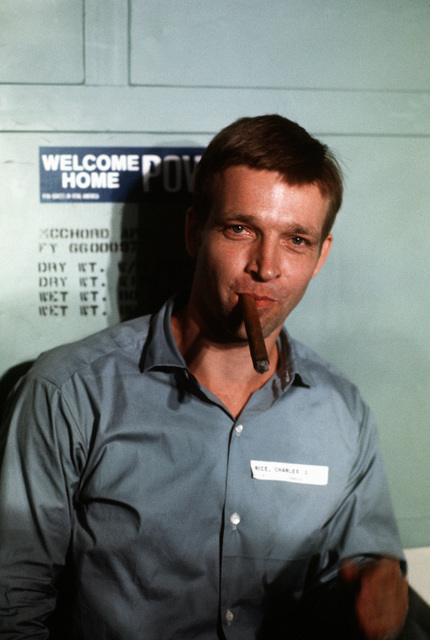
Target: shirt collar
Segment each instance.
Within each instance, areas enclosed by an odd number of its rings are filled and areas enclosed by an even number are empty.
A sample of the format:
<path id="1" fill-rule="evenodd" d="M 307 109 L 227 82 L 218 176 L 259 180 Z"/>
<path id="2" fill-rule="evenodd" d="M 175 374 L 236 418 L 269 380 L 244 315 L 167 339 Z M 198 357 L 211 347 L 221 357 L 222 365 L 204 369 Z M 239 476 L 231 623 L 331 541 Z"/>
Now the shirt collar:
<path id="1" fill-rule="evenodd" d="M 187 365 L 178 348 L 173 336 L 171 325 L 171 319 L 175 298 L 171 298 L 162 306 L 160 310 L 151 316 L 148 336 L 143 351 L 140 365 L 142 371 L 147 371 L 156 368 L 179 368 L 186 369 Z"/>
<path id="2" fill-rule="evenodd" d="M 285 355 L 280 357 L 281 363 L 283 356 L 285 364 L 284 365 L 284 378 L 288 382 L 289 378 L 293 384 L 308 387 L 313 386 L 314 381 L 305 360 L 300 355 L 297 346 L 297 342 L 289 336 L 288 333 L 284 326 L 279 338 L 280 342 L 283 343 L 279 350 L 280 353 Z"/>
<path id="3" fill-rule="evenodd" d="M 187 365 L 176 344 L 171 327 L 171 316 L 177 298 L 171 298 L 162 306 L 160 310 L 151 316 L 149 333 L 143 351 L 141 361 L 141 371 L 164 368 L 178 368 L 186 370 Z M 304 359 L 300 357 L 294 340 L 289 337 L 288 333 L 284 327 L 279 337 L 277 343 L 280 356 L 280 361 L 277 372 L 277 376 L 281 383 L 282 390 L 286 388 L 290 383 L 302 386 L 312 386 L 313 381 Z"/>

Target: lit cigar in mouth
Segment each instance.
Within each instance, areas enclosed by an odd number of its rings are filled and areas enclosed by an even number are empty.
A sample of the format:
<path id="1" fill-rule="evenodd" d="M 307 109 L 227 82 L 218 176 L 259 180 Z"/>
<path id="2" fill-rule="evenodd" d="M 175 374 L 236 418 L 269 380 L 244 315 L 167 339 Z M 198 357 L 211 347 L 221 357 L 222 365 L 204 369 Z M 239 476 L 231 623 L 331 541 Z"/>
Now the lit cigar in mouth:
<path id="1" fill-rule="evenodd" d="M 240 294 L 239 299 L 243 314 L 245 326 L 249 343 L 250 350 L 254 368 L 258 373 L 262 374 L 268 371 L 269 367 L 269 361 L 258 314 L 255 300 L 250 294 Z"/>

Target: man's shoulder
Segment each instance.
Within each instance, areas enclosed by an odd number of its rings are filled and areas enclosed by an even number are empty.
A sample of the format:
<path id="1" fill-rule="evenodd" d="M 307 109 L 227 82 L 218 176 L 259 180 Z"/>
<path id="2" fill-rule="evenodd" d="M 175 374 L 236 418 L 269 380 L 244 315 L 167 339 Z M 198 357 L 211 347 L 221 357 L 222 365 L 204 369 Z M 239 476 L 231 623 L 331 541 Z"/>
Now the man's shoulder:
<path id="1" fill-rule="evenodd" d="M 131 369 L 138 370 L 143 345 L 147 337 L 150 323 L 150 316 L 144 316 L 107 328 L 80 340 L 60 345 L 42 353 L 37 359 L 29 372 L 29 376 L 41 377 L 51 382 L 57 386 L 61 386 L 76 374 L 87 375 L 98 375 L 112 367 L 125 372 Z"/>
<path id="2" fill-rule="evenodd" d="M 333 395 L 344 400 L 349 405 L 356 407 L 357 403 L 361 406 L 365 404 L 357 386 L 343 371 L 330 361 L 322 357 L 311 348 L 299 341 L 290 338 L 298 371 L 303 374 L 303 378 L 308 380 L 311 388 L 314 388 L 318 392 Z"/>
<path id="3" fill-rule="evenodd" d="M 289 340 L 294 350 L 294 354 L 300 367 L 303 367 L 310 374 L 314 376 L 325 376 L 325 375 L 337 377 L 349 382 L 349 380 L 341 370 L 329 360 L 323 357 L 306 344 L 296 339 L 289 337 Z"/>

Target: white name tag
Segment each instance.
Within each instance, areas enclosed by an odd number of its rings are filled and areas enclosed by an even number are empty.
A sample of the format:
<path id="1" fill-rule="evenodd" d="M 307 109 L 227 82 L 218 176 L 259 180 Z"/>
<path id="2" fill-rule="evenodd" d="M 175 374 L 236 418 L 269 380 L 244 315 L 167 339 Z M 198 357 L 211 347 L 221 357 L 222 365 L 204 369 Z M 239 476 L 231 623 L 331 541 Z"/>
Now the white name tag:
<path id="1" fill-rule="evenodd" d="M 267 461 L 263 461 L 251 460 L 252 477 L 261 480 L 274 480 L 288 482 L 317 485 L 327 485 L 329 468 L 328 466 L 298 464 Z"/>

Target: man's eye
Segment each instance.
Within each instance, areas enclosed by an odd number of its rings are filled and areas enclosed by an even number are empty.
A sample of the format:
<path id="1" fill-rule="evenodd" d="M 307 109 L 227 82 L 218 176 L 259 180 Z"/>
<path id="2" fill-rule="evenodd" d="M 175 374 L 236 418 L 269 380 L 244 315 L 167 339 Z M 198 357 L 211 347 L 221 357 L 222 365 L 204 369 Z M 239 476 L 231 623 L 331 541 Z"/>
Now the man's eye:
<path id="1" fill-rule="evenodd" d="M 232 225 L 229 227 L 232 232 L 233 230 L 233 233 L 238 234 L 242 233 L 244 231 L 244 227 L 241 225 Z"/>
<path id="2" fill-rule="evenodd" d="M 296 236 L 298 237 L 292 237 L 292 243 L 297 246 L 303 245 L 305 242 L 304 238 Z"/>

